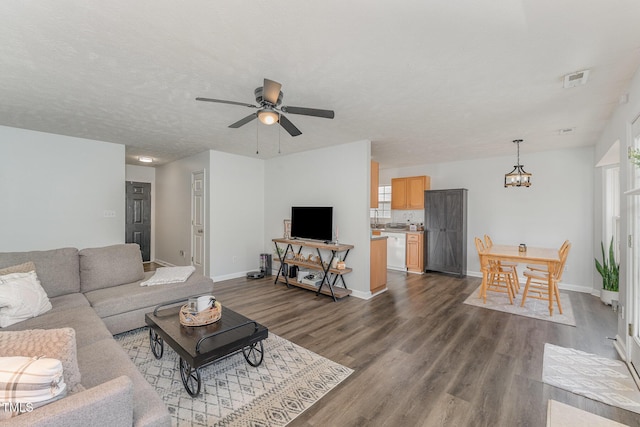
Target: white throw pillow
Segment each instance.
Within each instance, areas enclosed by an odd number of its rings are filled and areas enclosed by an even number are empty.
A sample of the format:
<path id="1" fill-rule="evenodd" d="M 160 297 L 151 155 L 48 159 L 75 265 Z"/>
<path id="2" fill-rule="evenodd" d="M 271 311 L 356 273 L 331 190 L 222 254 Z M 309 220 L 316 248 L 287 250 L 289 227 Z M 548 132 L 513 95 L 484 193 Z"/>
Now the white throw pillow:
<path id="1" fill-rule="evenodd" d="M 0 327 L 4 328 L 18 322 L 40 315 L 50 310 L 52 306 L 46 293 L 42 287 L 34 270 L 26 273 L 16 273 L 0 276 Z"/>
<path id="2" fill-rule="evenodd" d="M 195 270 L 195 266 L 180 266 L 176 267 L 164 267 L 158 268 L 153 276 L 149 279 L 140 283 L 140 286 L 150 286 L 181 282 L 185 282 Z"/>
<path id="3" fill-rule="evenodd" d="M 0 420 L 25 412 L 29 412 L 36 408 L 57 400 L 66 394 L 66 385 L 63 378 L 63 369 L 62 364 L 58 359 L 47 358 L 16 356 L 18 357 L 0 357 L 0 397 L 0 402 L 4 402 L 0 414 Z"/>

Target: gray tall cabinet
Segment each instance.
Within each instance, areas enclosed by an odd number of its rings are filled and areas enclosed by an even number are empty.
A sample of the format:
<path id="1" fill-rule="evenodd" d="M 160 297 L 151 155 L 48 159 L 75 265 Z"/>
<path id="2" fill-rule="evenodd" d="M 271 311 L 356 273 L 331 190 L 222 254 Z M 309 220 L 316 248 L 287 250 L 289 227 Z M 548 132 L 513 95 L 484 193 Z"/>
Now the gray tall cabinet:
<path id="1" fill-rule="evenodd" d="M 466 275 L 467 245 L 467 189 L 449 189 L 445 190 L 425 190 L 425 270 L 456 274 L 462 277 Z"/>

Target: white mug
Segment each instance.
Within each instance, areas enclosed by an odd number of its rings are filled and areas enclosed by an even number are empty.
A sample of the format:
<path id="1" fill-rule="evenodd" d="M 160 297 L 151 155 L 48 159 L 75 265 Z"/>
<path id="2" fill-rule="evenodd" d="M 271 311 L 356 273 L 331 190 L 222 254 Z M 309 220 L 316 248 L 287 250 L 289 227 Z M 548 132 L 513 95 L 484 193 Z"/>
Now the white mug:
<path id="1" fill-rule="evenodd" d="M 212 307 L 213 307 L 215 301 L 215 297 L 211 295 L 206 295 L 204 296 L 199 296 L 197 299 L 197 308 L 198 312 L 208 309 Z"/>

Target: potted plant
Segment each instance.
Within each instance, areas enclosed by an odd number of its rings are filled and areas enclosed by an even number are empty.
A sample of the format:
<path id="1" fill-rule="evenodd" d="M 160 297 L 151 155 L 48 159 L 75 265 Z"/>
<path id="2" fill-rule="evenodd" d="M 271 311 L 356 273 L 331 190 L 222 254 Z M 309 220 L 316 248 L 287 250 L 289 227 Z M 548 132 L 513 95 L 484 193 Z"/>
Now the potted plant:
<path id="1" fill-rule="evenodd" d="M 612 300 L 618 300 L 619 282 L 619 265 L 615 260 L 613 244 L 613 236 L 609 245 L 608 256 L 608 260 L 605 254 L 604 244 L 601 241 L 602 260 L 602 264 L 595 258 L 595 266 L 602 278 L 603 288 L 601 292 L 601 298 L 602 302 L 608 305 L 612 305 Z"/>

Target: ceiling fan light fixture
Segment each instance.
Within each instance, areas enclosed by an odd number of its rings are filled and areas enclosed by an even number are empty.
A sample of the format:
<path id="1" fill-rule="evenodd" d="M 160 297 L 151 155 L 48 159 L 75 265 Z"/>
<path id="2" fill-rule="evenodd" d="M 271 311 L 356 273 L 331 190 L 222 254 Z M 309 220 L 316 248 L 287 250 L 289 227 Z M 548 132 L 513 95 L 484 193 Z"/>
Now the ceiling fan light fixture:
<path id="1" fill-rule="evenodd" d="M 279 114 L 272 110 L 262 110 L 258 112 L 258 118 L 263 124 L 267 125 L 271 125 L 279 122 Z"/>

